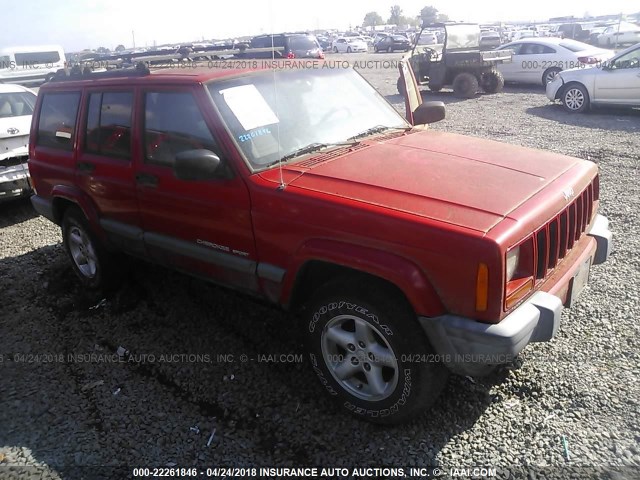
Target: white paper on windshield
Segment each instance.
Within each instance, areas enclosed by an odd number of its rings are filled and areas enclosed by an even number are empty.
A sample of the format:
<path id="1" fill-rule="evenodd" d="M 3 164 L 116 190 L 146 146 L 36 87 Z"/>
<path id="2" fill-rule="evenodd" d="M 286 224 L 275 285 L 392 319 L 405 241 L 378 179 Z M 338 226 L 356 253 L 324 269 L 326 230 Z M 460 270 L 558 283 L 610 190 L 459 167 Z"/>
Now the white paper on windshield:
<path id="1" fill-rule="evenodd" d="M 245 130 L 248 131 L 256 128 L 279 123 L 279 120 L 264 98 L 253 84 L 249 84 L 226 89 L 219 91 L 225 101 Z"/>

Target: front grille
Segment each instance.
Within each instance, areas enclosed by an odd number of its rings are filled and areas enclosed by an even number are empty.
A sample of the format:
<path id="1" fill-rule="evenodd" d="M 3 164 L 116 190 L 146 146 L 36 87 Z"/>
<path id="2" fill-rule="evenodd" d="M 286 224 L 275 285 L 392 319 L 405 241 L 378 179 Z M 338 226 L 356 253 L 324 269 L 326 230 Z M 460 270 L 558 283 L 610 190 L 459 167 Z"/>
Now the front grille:
<path id="1" fill-rule="evenodd" d="M 535 254 L 536 276 L 538 280 L 544 279 L 570 252 L 576 243 L 586 231 L 594 212 L 594 204 L 599 198 L 599 180 L 597 176 L 588 187 L 576 197 L 572 203 L 535 233 L 535 240 L 536 250 Z"/>

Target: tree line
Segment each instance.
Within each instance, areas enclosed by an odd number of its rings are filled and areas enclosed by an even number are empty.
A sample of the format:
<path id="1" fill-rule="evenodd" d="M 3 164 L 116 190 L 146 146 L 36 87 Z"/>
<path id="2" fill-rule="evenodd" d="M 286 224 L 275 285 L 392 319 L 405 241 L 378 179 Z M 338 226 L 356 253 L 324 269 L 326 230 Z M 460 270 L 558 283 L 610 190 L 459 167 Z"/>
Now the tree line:
<path id="1" fill-rule="evenodd" d="M 444 22 L 449 20 L 447 15 L 439 13 L 438 9 L 432 6 L 426 6 L 420 11 L 420 15 L 413 17 L 405 16 L 402 9 L 399 5 L 393 5 L 390 9 L 390 15 L 386 23 L 380 14 L 374 11 L 369 12 L 365 15 L 363 25 L 364 27 L 373 28 L 377 26 L 386 24 L 395 25 L 405 25 L 416 26 L 422 23 L 427 23 Z"/>

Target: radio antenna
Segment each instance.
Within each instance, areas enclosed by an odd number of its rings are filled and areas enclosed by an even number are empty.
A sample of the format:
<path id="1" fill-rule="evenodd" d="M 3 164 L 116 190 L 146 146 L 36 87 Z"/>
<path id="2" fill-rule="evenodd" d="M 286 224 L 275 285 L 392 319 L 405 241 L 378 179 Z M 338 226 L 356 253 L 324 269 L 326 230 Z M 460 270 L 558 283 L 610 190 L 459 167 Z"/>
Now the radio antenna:
<path id="1" fill-rule="evenodd" d="M 271 32 L 272 60 L 272 64 L 274 96 L 276 115 L 278 119 L 280 118 L 278 101 L 277 80 L 275 61 L 275 43 L 274 38 L 273 15 L 273 0 L 269 0 L 269 16 Z M 281 151 L 280 134 L 280 124 L 279 120 L 276 124 L 277 141 L 278 149 L 278 165 L 280 180 L 279 190 L 284 190 L 286 187 L 284 180 L 283 168 Z"/>

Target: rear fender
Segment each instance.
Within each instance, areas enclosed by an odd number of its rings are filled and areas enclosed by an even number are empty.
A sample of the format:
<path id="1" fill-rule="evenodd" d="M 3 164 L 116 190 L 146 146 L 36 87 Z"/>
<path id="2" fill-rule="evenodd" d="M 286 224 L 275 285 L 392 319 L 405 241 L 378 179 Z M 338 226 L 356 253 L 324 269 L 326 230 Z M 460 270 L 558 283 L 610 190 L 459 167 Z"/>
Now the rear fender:
<path id="1" fill-rule="evenodd" d="M 99 223 L 99 218 L 98 211 L 92 199 L 80 189 L 71 186 L 63 185 L 58 185 L 53 187 L 51 194 L 53 199 L 53 211 L 58 224 L 62 224 L 64 210 L 58 200 L 62 199 L 77 205 L 82 211 L 85 217 L 88 221 L 94 233 L 103 241 L 107 240 L 106 235 Z"/>

